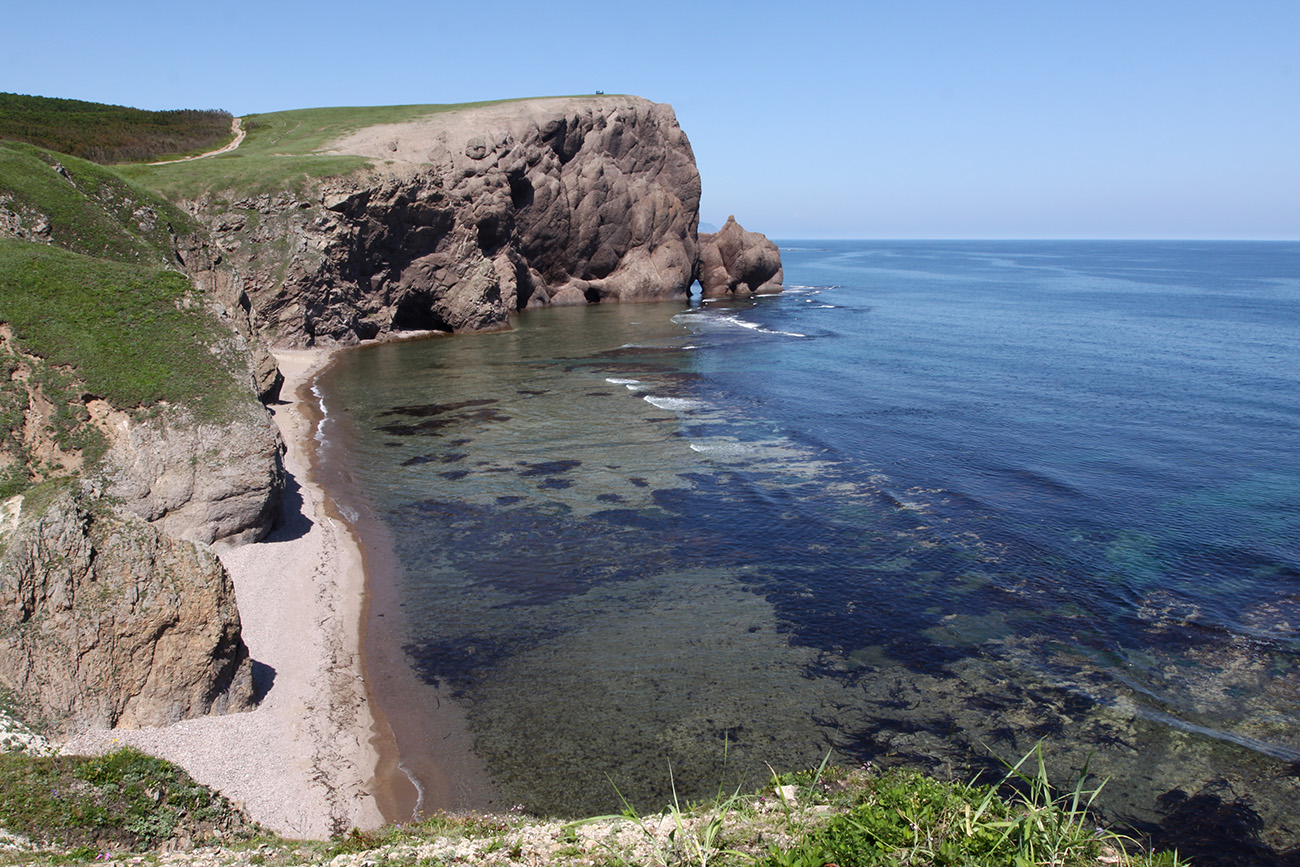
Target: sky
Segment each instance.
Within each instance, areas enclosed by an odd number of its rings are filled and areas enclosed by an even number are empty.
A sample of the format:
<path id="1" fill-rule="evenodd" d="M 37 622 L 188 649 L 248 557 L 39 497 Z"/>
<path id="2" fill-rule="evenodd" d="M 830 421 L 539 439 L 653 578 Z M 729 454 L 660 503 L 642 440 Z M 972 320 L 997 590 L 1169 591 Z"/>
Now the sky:
<path id="1" fill-rule="evenodd" d="M 672 105 L 692 144 L 704 183 L 700 219 L 720 226 L 731 213 L 746 227 L 776 238 L 1163 238 L 1300 239 L 1300 3 L 1295 0 L 1024 2 L 915 0 L 793 3 L 656 0 L 648 3 L 401 0 L 228 0 L 215 4 L 49 0 L 38 3 L 5 3 L 0 91 L 88 100 L 150 109 L 221 108 L 240 114 L 319 106 L 436 103 L 593 92 L 630 93 Z"/>

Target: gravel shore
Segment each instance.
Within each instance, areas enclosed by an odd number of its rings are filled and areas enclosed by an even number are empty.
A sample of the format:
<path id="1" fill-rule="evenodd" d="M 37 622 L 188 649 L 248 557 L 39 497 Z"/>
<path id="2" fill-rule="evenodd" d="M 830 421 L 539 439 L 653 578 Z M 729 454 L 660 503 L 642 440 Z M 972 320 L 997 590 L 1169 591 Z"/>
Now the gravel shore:
<path id="1" fill-rule="evenodd" d="M 259 707 L 252 712 L 187 720 L 165 728 L 86 732 L 63 745 L 67 752 L 98 753 L 129 745 L 177 763 L 198 780 L 242 804 L 250 818 L 286 837 L 318 840 L 353 828 L 370 829 L 383 824 L 370 788 L 378 756 L 372 741 L 373 722 L 362 677 L 359 634 L 365 579 L 359 545 L 346 526 L 329 515 L 326 495 L 310 476 L 310 459 L 314 446 L 308 385 L 329 359 L 329 350 L 277 351 L 276 355 L 285 378 L 283 403 L 271 408 L 287 447 L 285 463 L 289 476 L 283 524 L 265 541 L 219 552 L 235 584 L 244 637 L 255 665 L 254 676 L 267 691 Z"/>

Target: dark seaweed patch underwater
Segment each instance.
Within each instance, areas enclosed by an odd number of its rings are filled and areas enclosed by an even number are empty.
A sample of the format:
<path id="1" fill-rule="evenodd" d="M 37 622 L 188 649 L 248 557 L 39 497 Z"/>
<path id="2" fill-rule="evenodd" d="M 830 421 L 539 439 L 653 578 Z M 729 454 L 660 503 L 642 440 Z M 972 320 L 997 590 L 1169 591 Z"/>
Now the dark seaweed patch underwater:
<path id="1" fill-rule="evenodd" d="M 1061 781 L 1086 764 L 1103 778 L 1106 815 L 1203 860 L 1239 851 L 1239 863 L 1264 863 L 1300 840 L 1300 418 L 1300 247 L 1294 244 L 829 242 L 787 249 L 785 294 L 750 301 L 530 310 L 513 331 L 373 347 L 345 354 L 323 381 L 326 454 L 343 454 L 359 487 L 357 505 L 387 525 L 396 547 L 403 647 L 422 680 L 465 707 L 476 749 L 506 800 L 546 814 L 618 810 L 616 787 L 642 808 L 659 808 L 669 795 L 669 773 L 685 798 L 822 760 L 907 764 L 958 776 L 1020 757 L 1041 739 Z"/>

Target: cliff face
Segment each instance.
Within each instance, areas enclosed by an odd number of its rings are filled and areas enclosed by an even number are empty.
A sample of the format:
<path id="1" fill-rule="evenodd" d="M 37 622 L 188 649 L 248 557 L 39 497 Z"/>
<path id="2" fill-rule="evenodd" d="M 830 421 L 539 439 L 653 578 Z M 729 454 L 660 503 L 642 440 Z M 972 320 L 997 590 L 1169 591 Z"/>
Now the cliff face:
<path id="1" fill-rule="evenodd" d="M 290 346 L 354 342 L 402 329 L 480 330 L 505 327 L 509 313 L 536 305 L 685 298 L 695 277 L 700 180 L 689 143 L 670 107 L 631 97 L 531 100 L 442 113 L 416 122 L 370 127 L 335 144 L 332 151 L 370 157 L 378 168 L 363 177 L 331 182 L 309 196 L 271 195 L 242 199 L 219 214 L 212 199 L 193 203 L 194 213 L 208 225 L 226 266 L 238 274 L 258 327 L 276 344 Z"/>
<path id="2" fill-rule="evenodd" d="M 45 716 L 64 728 L 161 725 L 203 713 L 247 709 L 253 701 L 252 681 L 230 579 L 211 550 L 166 537 L 148 524 L 91 513 L 66 489 L 44 503 L 40 494 L 10 498 L 0 511 L 0 647 L 4 683 L 27 698 Z"/>
<path id="3" fill-rule="evenodd" d="M 175 208 L 106 168 L 32 148 L 0 146 L 0 274 L 0 543 L 0 683 L 63 727 L 157 725 L 205 713 L 245 709 L 252 701 L 249 667 L 231 582 L 207 543 L 236 543 L 261 538 L 276 522 L 284 484 L 278 431 L 253 391 L 274 387 L 242 310 L 223 306 L 215 295 L 181 275 L 182 254 L 202 247 L 195 227 Z"/>

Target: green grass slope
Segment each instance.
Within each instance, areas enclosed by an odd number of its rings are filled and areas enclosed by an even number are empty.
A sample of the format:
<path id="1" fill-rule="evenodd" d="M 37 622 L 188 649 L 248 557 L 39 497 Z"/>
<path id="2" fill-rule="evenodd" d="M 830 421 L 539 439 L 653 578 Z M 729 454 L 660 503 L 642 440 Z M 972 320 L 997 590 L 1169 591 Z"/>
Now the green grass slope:
<path id="1" fill-rule="evenodd" d="M 255 401 L 244 382 L 244 364 L 234 348 L 229 329 L 220 323 L 178 268 L 174 237 L 198 231 L 195 223 L 156 193 L 145 190 L 109 168 L 24 143 L 0 141 L 0 328 L 0 495 L 11 496 L 40 481 L 71 475 L 103 455 L 104 438 L 90 422 L 88 400 L 100 397 L 119 410 L 146 411 L 163 403 L 187 408 L 201 418 L 218 420 Z"/>
<path id="2" fill-rule="evenodd" d="M 231 139 L 231 114 L 222 110 L 195 110 L 149 111 L 127 107 L 74 100 L 0 93 L 0 138 L 23 142 L 101 163 L 114 163 L 150 160 L 214 149 Z"/>
<path id="3" fill-rule="evenodd" d="M 0 319 L 9 325 L 22 348 L 55 367 L 74 372 L 85 391 L 124 409 L 150 406 L 162 402 L 194 406 L 216 413 L 239 395 L 230 362 L 219 349 L 223 334 L 184 275 L 159 268 L 140 268 L 28 242 L 0 239 Z"/>
<path id="4" fill-rule="evenodd" d="M 0 141 L 0 207 L 14 215 L 31 234 L 38 234 L 42 222 L 48 224 L 48 240 L 66 250 L 120 262 L 145 262 L 157 265 L 175 263 L 171 233 L 184 234 L 193 231 L 196 224 L 164 198 L 133 183 L 111 169 L 80 159 L 24 143 Z"/>
<path id="5" fill-rule="evenodd" d="M 346 175 L 367 167 L 368 161 L 362 157 L 317 153 L 330 142 L 364 127 L 422 119 L 443 112 L 468 109 L 519 100 L 502 100 L 485 102 L 362 107 L 338 107 L 303 109 L 245 116 L 243 120 L 247 136 L 236 151 L 211 158 L 159 166 L 143 165 L 121 167 L 122 174 L 173 199 L 194 199 L 206 193 L 229 192 L 252 195 L 285 190 L 299 193 L 312 180 Z"/>

